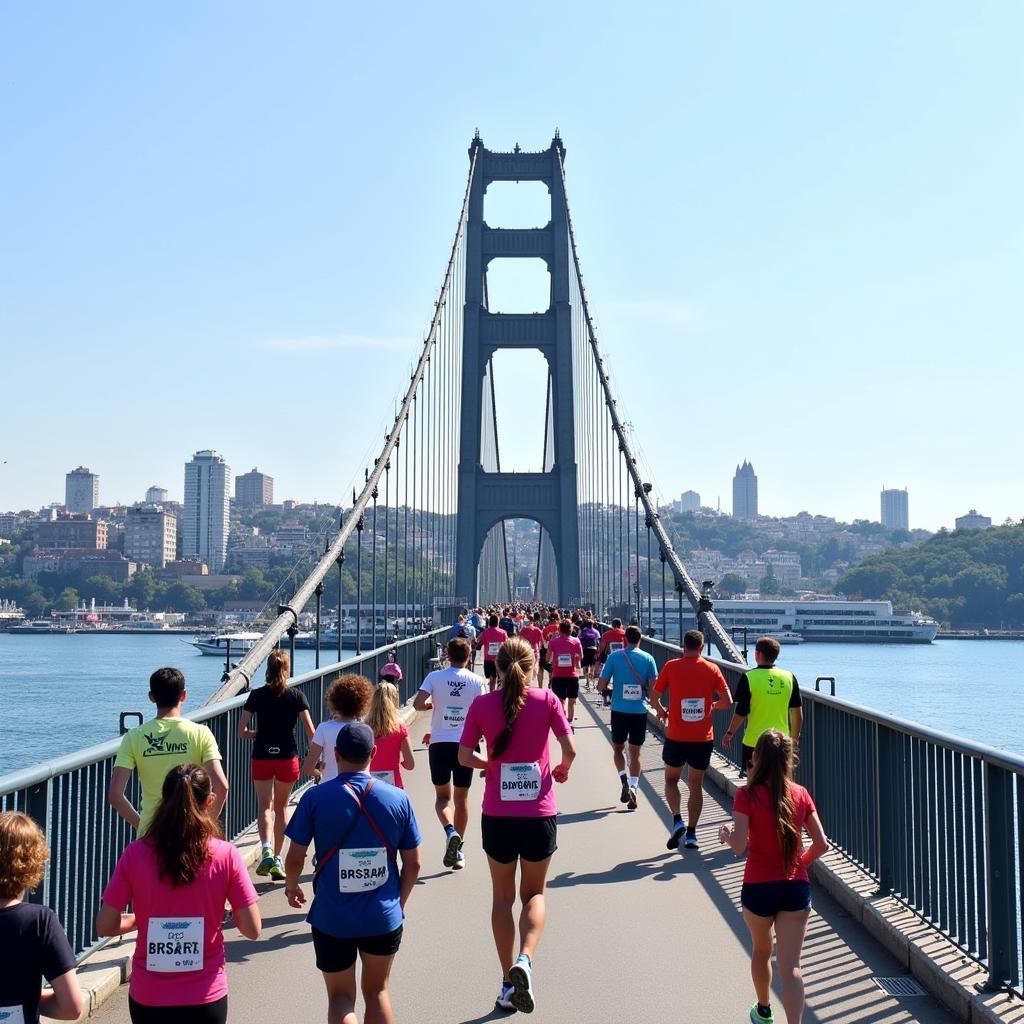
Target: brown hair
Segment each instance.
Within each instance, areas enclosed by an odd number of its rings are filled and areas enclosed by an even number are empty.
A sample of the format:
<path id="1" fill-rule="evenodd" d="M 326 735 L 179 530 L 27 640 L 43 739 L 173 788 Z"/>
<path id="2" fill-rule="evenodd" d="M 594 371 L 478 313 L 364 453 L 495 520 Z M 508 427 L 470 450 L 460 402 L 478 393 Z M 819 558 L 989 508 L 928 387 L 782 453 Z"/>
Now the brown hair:
<path id="1" fill-rule="evenodd" d="M 779 844 L 787 870 L 791 868 L 796 858 L 800 843 L 800 835 L 795 823 L 795 807 L 790 788 L 793 768 L 793 748 L 791 739 L 778 730 L 771 729 L 764 732 L 758 740 L 753 755 L 752 767 L 747 782 L 748 791 L 753 795 L 754 788 L 760 785 L 766 787 L 769 793 Z"/>
<path id="2" fill-rule="evenodd" d="M 280 649 L 276 649 L 268 656 L 265 678 L 267 686 L 279 694 L 285 691 L 290 674 L 290 659 L 288 653 Z"/>
<path id="3" fill-rule="evenodd" d="M 700 631 L 695 629 L 686 631 L 683 638 L 683 648 L 688 651 L 693 652 L 700 652 L 703 648 L 705 641 L 704 634 Z"/>
<path id="4" fill-rule="evenodd" d="M 500 757 L 507 747 L 512 735 L 512 731 L 518 716 L 525 704 L 526 692 L 530 685 L 534 667 L 534 658 L 532 646 L 520 637 L 514 636 L 504 642 L 499 649 L 496 659 L 496 670 L 502 686 L 502 707 L 505 724 L 503 730 L 496 739 L 490 751 L 491 757 Z"/>
<path id="5" fill-rule="evenodd" d="M 462 665 L 469 661 L 471 653 L 471 646 L 468 640 L 463 637 L 456 637 L 448 641 L 446 648 L 447 654 L 450 661 L 457 664 Z"/>
<path id="6" fill-rule="evenodd" d="M 639 627 L 630 624 L 625 631 L 625 638 L 628 643 L 633 644 L 639 643 L 642 638 L 642 632 Z"/>
<path id="7" fill-rule="evenodd" d="M 561 635 L 570 635 L 572 628 L 572 622 L 568 619 L 562 619 L 559 623 L 559 630 Z"/>
<path id="8" fill-rule="evenodd" d="M 208 840 L 220 837 L 220 828 L 207 809 L 207 802 L 213 788 L 209 774 L 200 765 L 191 764 L 172 767 L 165 777 L 160 798 L 144 838 L 155 850 L 160 878 L 168 880 L 173 888 L 194 882 L 200 869 L 209 857 Z"/>
<path id="9" fill-rule="evenodd" d="M 338 678 L 329 688 L 326 696 L 327 702 L 333 712 L 343 718 L 355 719 L 362 718 L 372 697 L 373 687 L 370 681 L 363 676 L 351 672 Z"/>
<path id="10" fill-rule="evenodd" d="M 780 644 L 774 637 L 768 636 L 763 636 L 756 641 L 755 650 L 774 663 L 778 658 L 780 651 Z"/>
<path id="11" fill-rule="evenodd" d="M 44 834 L 32 818 L 18 811 L 0 812 L 0 899 L 19 899 L 26 890 L 34 889 L 43 878 L 49 851 Z"/>
<path id="12" fill-rule="evenodd" d="M 373 731 L 375 739 L 393 734 L 399 730 L 400 723 L 398 715 L 399 695 L 397 688 L 391 683 L 382 681 L 378 683 L 373 692 L 366 721 Z"/>

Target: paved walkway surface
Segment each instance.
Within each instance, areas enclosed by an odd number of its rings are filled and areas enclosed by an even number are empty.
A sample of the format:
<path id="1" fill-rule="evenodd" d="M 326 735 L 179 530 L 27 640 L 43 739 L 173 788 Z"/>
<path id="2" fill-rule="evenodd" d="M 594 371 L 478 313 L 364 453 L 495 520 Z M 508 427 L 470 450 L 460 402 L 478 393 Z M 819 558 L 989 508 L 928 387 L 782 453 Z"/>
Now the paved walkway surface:
<path id="1" fill-rule="evenodd" d="M 716 842 L 717 827 L 728 818 L 728 807 L 712 786 L 699 830 L 700 852 L 670 853 L 664 847 L 671 818 L 663 801 L 660 741 L 648 738 L 639 809 L 629 813 L 618 801 L 618 780 L 611 763 L 607 712 L 585 698 L 576 709 L 578 754 L 569 783 L 559 786 L 559 848 L 553 859 L 548 897 L 548 924 L 534 963 L 536 1010 L 529 1019 L 539 1022 L 674 1022 L 745 1022 L 753 996 L 749 978 L 748 935 L 738 905 L 743 863 Z M 443 833 L 435 818 L 425 749 L 417 746 L 417 769 L 404 775 L 425 837 L 423 874 L 409 904 L 403 943 L 392 974 L 392 996 L 396 1021 L 420 1024 L 481 1024 L 511 1016 L 493 1008 L 500 978 L 489 926 L 490 884 L 479 838 L 480 779 L 474 781 L 466 870 L 452 873 L 440 865 Z M 912 1021 L 945 1023 L 954 1020 L 930 997 L 895 999 L 884 994 L 871 979 L 904 974 L 898 965 L 817 886 L 803 961 L 808 999 L 806 1024 L 895 1024 Z M 229 1020 L 240 1022 L 314 1022 L 326 1020 L 326 1001 L 303 914 L 287 907 L 282 886 L 258 878 L 265 933 L 256 943 L 229 932 Z M 100 1022 L 128 1022 L 125 986 L 96 1013 Z M 428 719 L 422 715 L 412 730 L 420 741 Z M 780 1024 L 785 1020 L 777 991 L 773 1002 Z"/>

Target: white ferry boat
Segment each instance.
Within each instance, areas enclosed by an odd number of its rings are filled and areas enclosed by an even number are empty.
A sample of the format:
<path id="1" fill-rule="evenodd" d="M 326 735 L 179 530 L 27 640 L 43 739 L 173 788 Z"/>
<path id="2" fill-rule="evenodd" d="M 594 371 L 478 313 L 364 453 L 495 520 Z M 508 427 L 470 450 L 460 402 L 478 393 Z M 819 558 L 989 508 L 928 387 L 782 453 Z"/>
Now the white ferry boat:
<path id="1" fill-rule="evenodd" d="M 222 634 L 211 636 L 198 636 L 191 643 L 201 654 L 223 657 L 227 655 L 229 640 L 231 656 L 241 656 L 249 652 L 261 638 L 262 634 L 254 632 L 237 632 L 239 633 Z"/>

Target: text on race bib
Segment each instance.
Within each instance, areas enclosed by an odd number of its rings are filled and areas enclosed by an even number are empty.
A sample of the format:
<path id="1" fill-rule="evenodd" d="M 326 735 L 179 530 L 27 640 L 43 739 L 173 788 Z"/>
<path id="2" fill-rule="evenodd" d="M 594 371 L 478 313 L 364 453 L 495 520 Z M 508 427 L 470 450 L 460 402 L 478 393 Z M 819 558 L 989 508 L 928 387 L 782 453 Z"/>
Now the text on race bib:
<path id="1" fill-rule="evenodd" d="M 370 775 L 377 780 L 382 781 L 391 785 L 395 785 L 395 774 L 393 770 L 378 770 L 376 771 L 371 771 Z"/>
<path id="2" fill-rule="evenodd" d="M 488 643 L 487 647 L 487 651 L 488 655 L 492 656 L 496 656 L 498 654 L 500 647 L 500 642 L 493 641 Z"/>
<path id="3" fill-rule="evenodd" d="M 204 965 L 204 938 L 205 922 L 203 917 L 180 918 L 154 917 L 148 921 L 146 967 L 150 972 L 167 974 L 200 971 Z"/>
<path id="4" fill-rule="evenodd" d="M 705 698 L 684 698 L 681 703 L 681 717 L 683 721 L 694 722 L 703 720 L 705 716 Z"/>
<path id="5" fill-rule="evenodd" d="M 464 725 L 467 711 L 466 708 L 458 706 L 447 706 L 443 709 L 442 716 L 442 720 L 444 727 L 451 729 L 461 728 Z"/>
<path id="6" fill-rule="evenodd" d="M 539 799 L 541 783 L 541 770 L 539 762 L 518 762 L 501 764 L 500 783 L 500 796 L 503 801 L 533 801 Z"/>
<path id="7" fill-rule="evenodd" d="M 389 869 L 386 848 L 365 848 L 363 849 L 344 849 L 338 851 L 339 881 L 339 892 L 349 894 L 356 894 L 378 889 L 386 883 Z"/>
<path id="8" fill-rule="evenodd" d="M 560 668 L 570 668 L 572 665 L 572 654 L 559 654 L 557 657 L 557 666 Z"/>
<path id="9" fill-rule="evenodd" d="M 622 684 L 622 696 L 624 700 L 633 701 L 638 701 L 642 699 L 642 688 L 640 684 L 635 682 Z"/>
<path id="10" fill-rule="evenodd" d="M 608 647 L 609 651 L 613 652 L 615 651 L 622 650 L 625 645 L 621 642 L 609 642 Z"/>

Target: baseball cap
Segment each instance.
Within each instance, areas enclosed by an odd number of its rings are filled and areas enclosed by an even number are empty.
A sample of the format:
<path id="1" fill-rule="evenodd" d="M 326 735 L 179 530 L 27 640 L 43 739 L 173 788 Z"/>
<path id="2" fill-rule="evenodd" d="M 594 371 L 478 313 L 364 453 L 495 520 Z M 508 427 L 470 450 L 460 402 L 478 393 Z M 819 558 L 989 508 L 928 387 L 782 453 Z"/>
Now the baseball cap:
<path id="1" fill-rule="evenodd" d="M 366 724 L 362 722 L 353 722 L 345 724 L 338 734 L 335 746 L 337 753 L 346 761 L 353 763 L 361 763 L 367 761 L 371 758 L 375 742 L 373 730 Z"/>

